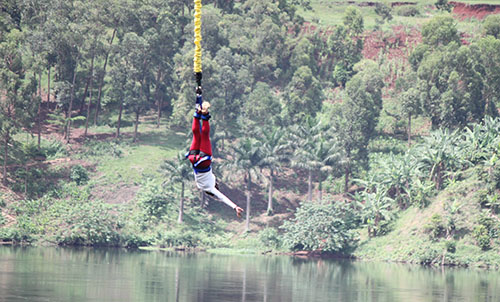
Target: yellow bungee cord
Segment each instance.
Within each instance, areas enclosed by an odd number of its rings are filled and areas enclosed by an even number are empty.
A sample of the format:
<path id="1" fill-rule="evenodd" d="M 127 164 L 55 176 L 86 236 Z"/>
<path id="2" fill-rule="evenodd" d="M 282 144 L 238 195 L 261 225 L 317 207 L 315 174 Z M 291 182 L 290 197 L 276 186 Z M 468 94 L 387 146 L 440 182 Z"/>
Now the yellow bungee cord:
<path id="1" fill-rule="evenodd" d="M 200 73 L 201 75 L 202 70 L 202 66 L 201 57 L 202 53 L 201 44 L 202 37 L 201 36 L 201 11 L 202 5 L 201 0 L 194 0 L 194 31 L 195 37 L 194 41 L 195 45 L 194 64 L 194 70 L 195 74 Z"/>

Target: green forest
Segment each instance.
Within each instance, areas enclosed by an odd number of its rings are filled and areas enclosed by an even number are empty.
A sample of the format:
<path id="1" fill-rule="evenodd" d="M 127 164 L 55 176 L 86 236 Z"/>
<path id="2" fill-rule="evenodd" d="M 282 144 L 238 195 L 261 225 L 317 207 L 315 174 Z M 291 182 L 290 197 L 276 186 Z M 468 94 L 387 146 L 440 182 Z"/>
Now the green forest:
<path id="1" fill-rule="evenodd" d="M 500 238 L 500 117 L 500 9 L 487 1 L 421 1 L 417 3 L 307 0 L 203 0 L 202 29 L 203 97 L 210 102 L 214 169 L 223 192 L 245 210 L 242 220 L 228 207 L 197 190 L 190 163 L 183 158 L 190 145 L 196 83 L 193 72 L 193 0 L 3 0 L 0 5 L 0 141 L 1 147 L 0 244 L 98 246 L 137 248 L 186 249 L 224 253 L 283 253 L 351 257 L 359 259 L 441 265 L 500 267 Z M 491 5 L 493 14 L 480 14 L 480 5 Z"/>

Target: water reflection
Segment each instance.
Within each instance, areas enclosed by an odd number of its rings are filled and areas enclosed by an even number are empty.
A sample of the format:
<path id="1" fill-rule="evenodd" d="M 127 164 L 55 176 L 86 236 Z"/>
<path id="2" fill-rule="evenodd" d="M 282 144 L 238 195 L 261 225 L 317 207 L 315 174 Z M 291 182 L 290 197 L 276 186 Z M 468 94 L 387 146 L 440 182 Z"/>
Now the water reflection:
<path id="1" fill-rule="evenodd" d="M 0 247 L 0 301 L 232 301 L 287 301 L 427 301 L 500 301 L 500 274 L 496 272 L 460 269 L 434 269 L 406 265 L 329 260 L 308 260 L 286 257 L 238 256 L 222 256 L 218 255 L 135 251 L 115 249 L 84 249 Z"/>

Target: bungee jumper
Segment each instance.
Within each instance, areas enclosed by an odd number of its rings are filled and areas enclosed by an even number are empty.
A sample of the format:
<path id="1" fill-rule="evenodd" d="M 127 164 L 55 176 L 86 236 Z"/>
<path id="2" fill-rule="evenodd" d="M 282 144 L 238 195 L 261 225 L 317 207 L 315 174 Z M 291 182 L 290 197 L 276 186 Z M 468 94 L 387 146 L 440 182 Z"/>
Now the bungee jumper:
<path id="1" fill-rule="evenodd" d="M 186 157 L 191 162 L 194 172 L 194 177 L 198 188 L 202 190 L 208 195 L 216 197 L 221 201 L 235 210 L 237 216 L 240 217 L 243 209 L 239 207 L 220 191 L 216 182 L 215 176 L 212 171 L 211 165 L 212 161 L 212 150 L 210 138 L 210 126 L 209 122 L 210 116 L 209 112 L 210 104 L 202 99 L 202 93 L 201 82 L 202 78 L 201 59 L 201 0 L 195 0 L 195 11 L 194 15 L 195 21 L 195 28 L 194 26 L 195 38 L 194 73 L 197 85 L 196 90 L 196 94 L 195 111 L 193 116 L 192 129 L 193 137 L 191 145 Z"/>

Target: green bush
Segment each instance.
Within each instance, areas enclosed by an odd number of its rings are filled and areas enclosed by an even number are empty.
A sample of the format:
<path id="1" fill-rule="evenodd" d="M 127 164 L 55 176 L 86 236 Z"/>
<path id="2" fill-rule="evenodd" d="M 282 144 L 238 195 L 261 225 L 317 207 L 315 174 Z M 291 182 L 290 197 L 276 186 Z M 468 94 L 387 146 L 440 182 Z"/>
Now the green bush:
<path id="1" fill-rule="evenodd" d="M 445 228 L 443 218 L 438 214 L 436 213 L 431 216 L 430 222 L 425 225 L 424 226 L 424 230 L 425 232 L 430 234 L 431 239 L 436 239 L 442 237 L 445 233 Z"/>
<path id="2" fill-rule="evenodd" d="M 403 5 L 395 8 L 395 14 L 399 16 L 412 17 L 419 16 L 420 14 L 420 12 L 418 8 L 414 5 Z"/>
<path id="3" fill-rule="evenodd" d="M 86 169 L 82 166 L 80 165 L 76 165 L 71 168 L 70 177 L 77 185 L 85 184 L 89 179 L 88 173 Z"/>
<path id="4" fill-rule="evenodd" d="M 109 205 L 99 201 L 91 201 L 86 203 L 76 202 L 68 203 L 62 211 L 60 226 L 56 232 L 55 236 L 57 244 L 66 245 L 104 246 L 120 246 L 121 239 L 118 231 L 119 227 L 117 223 L 117 217 L 113 214 Z"/>
<path id="5" fill-rule="evenodd" d="M 473 237 L 474 237 L 478 246 L 484 251 L 489 250 L 491 247 L 491 239 L 489 235 L 488 236 L 488 231 L 486 227 L 483 225 L 479 225 L 475 227 L 474 228 L 473 233 Z"/>
<path id="6" fill-rule="evenodd" d="M 320 250 L 324 252 L 348 252 L 357 244 L 358 238 L 358 234 L 354 229 L 358 227 L 356 221 L 354 211 L 349 205 L 342 202 L 335 202 L 331 203 L 302 203 L 296 213 L 295 218 L 284 222 L 282 229 L 284 230 L 283 245 L 288 248 L 294 250 L 310 250 L 308 251 Z"/>
<path id="7" fill-rule="evenodd" d="M 53 159 L 62 157 L 67 156 L 67 151 L 63 143 L 57 140 L 42 140 L 41 143 L 41 149 L 44 156 L 48 159 Z"/>
<path id="8" fill-rule="evenodd" d="M 258 236 L 261 243 L 266 247 L 274 249 L 279 248 L 281 245 L 281 240 L 277 230 L 273 228 L 268 227 L 260 231 Z"/>
<path id="9" fill-rule="evenodd" d="M 159 234 L 158 242 L 160 246 L 167 247 L 198 247 L 200 244 L 202 239 L 199 233 L 188 230 L 184 230 L 171 230 L 163 232 L 164 233 Z"/>
<path id="10" fill-rule="evenodd" d="M 123 156 L 123 152 L 122 143 L 118 141 L 104 141 L 88 140 L 85 144 L 83 150 L 83 154 L 86 156 L 110 156 L 114 157 L 119 158 Z"/>
<path id="11" fill-rule="evenodd" d="M 161 217 L 167 213 L 169 204 L 173 203 L 173 198 L 164 188 L 161 184 L 157 184 L 150 180 L 146 180 L 139 191 L 137 193 L 137 197 L 138 205 L 143 208 L 148 216 L 152 216 L 157 218 Z"/>
<path id="12" fill-rule="evenodd" d="M 449 240 L 445 242 L 445 248 L 447 252 L 454 253 L 456 252 L 456 241 L 452 240 Z"/>

